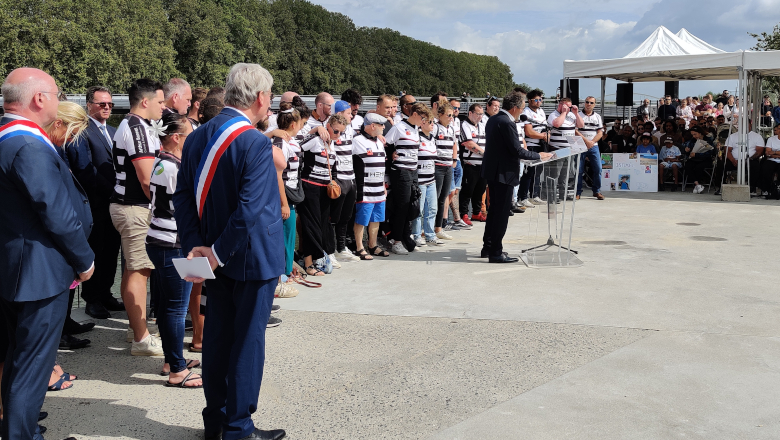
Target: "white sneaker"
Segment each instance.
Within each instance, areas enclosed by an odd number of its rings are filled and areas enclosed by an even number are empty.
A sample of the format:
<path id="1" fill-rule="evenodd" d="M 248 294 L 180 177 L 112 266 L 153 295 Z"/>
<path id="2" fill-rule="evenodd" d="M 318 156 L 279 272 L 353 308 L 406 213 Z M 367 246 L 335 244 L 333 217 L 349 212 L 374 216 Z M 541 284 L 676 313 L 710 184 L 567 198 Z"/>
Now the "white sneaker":
<path id="1" fill-rule="evenodd" d="M 453 224 L 453 229 L 456 230 L 468 230 L 472 229 L 472 226 L 467 224 L 461 219 L 462 220 L 459 220 Z"/>
<path id="2" fill-rule="evenodd" d="M 693 193 L 696 194 L 700 194 L 703 190 L 704 189 L 702 185 L 696 185 L 693 190 Z"/>
<path id="3" fill-rule="evenodd" d="M 440 232 L 436 232 L 436 236 L 438 239 L 447 240 L 451 240 L 454 238 L 453 237 L 442 230 L 438 231 Z"/>
<path id="4" fill-rule="evenodd" d="M 131 348 L 131 356 L 160 356 L 164 355 L 161 340 L 154 336 L 150 335 L 140 342 L 133 342 Z"/>
<path id="5" fill-rule="evenodd" d="M 426 245 L 426 239 L 421 236 L 417 236 L 419 237 L 415 237 L 414 240 L 417 245 L 418 246 L 422 246 Z"/>
<path id="6" fill-rule="evenodd" d="M 300 293 L 295 287 L 287 283 L 279 283 L 275 289 L 274 298 L 291 298 L 296 296 Z"/>
<path id="7" fill-rule="evenodd" d="M 400 255 L 408 255 L 409 252 L 407 250 L 403 245 L 401 242 L 395 242 L 392 246 L 390 250 L 392 253 Z"/>
<path id="8" fill-rule="evenodd" d="M 159 330 L 157 326 L 153 324 L 147 324 L 147 329 L 152 336 L 159 338 L 160 336 Z M 135 341 L 133 328 L 129 327 L 126 334 L 126 342 L 131 343 Z"/>
<path id="9" fill-rule="evenodd" d="M 427 240 L 426 243 L 429 246 L 436 246 L 443 245 L 446 243 L 445 242 L 437 237 L 432 240 Z"/>
<path id="10" fill-rule="evenodd" d="M 532 202 L 527 199 L 524 199 L 518 204 L 526 208 L 535 208 L 535 206 Z"/>
<path id="11" fill-rule="evenodd" d="M 347 249 L 346 248 L 339 253 L 335 255 L 339 261 L 346 261 L 344 262 L 353 261 L 359 261 L 360 259 Z"/>
<path id="12" fill-rule="evenodd" d="M 330 254 L 329 256 L 331 261 L 332 267 L 335 269 L 339 269 L 342 267 L 341 265 L 336 258 L 335 254 Z"/>
<path id="13" fill-rule="evenodd" d="M 535 205 L 541 205 L 545 203 L 540 197 L 535 197 L 530 201 Z"/>

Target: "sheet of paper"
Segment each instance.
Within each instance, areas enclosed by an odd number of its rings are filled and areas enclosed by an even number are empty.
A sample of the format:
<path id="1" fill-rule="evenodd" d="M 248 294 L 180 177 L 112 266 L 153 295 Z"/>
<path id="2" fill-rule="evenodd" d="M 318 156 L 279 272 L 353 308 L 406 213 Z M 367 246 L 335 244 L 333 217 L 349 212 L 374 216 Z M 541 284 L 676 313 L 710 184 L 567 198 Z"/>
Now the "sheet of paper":
<path id="1" fill-rule="evenodd" d="M 579 136 L 567 136 L 566 138 L 568 142 L 573 153 L 575 154 L 587 151 L 588 149 L 587 145 L 585 144 L 583 139 Z"/>
<path id="2" fill-rule="evenodd" d="M 196 257 L 189 260 L 183 258 L 171 259 L 177 271 L 183 280 L 185 277 L 194 277 L 208 279 L 214 279 L 215 276 L 206 257 Z"/>

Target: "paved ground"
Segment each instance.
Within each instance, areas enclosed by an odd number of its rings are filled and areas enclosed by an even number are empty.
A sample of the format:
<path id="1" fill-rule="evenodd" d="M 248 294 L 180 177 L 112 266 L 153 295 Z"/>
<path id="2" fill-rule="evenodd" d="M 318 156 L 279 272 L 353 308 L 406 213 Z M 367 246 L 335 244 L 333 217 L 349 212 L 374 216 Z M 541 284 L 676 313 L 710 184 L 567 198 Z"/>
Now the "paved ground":
<path id="1" fill-rule="evenodd" d="M 584 199 L 578 203 L 573 243 L 585 265 L 579 268 L 533 270 L 522 265 L 496 266 L 477 258 L 483 226 L 458 234 L 446 246 L 379 261 L 350 263 L 323 279 L 323 289 L 302 289 L 299 297 L 279 300 L 283 325 L 268 332 L 267 362 L 256 422 L 262 428 L 283 427 L 292 439 L 670 439 L 780 439 L 780 301 L 776 295 L 780 275 L 773 265 L 780 240 L 772 231 L 780 218 L 780 204 L 758 201 L 745 204 L 722 204 L 716 196 L 673 193 L 645 194 L 609 193 L 606 202 Z M 199 413 L 203 405 L 202 391 L 163 388 L 159 359 L 132 358 L 124 340 L 126 321 L 120 318 L 98 322 L 91 348 L 59 355 L 67 371 L 82 375 L 73 389 L 49 394 L 43 409 L 49 411 L 47 438 L 197 439 L 203 434 Z M 514 254 L 534 241 L 527 234 L 536 217 L 530 212 L 512 217 L 506 250 Z"/>

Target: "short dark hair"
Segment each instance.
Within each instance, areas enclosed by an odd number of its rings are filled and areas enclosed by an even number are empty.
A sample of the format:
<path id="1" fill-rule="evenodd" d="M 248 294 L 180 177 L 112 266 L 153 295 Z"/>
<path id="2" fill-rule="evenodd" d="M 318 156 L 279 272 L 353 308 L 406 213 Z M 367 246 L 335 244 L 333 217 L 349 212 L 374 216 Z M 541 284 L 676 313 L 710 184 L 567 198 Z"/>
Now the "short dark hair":
<path id="1" fill-rule="evenodd" d="M 351 105 L 361 105 L 363 101 L 362 96 L 358 90 L 354 89 L 349 89 L 344 91 L 341 96 L 341 100 L 345 101 Z"/>
<path id="2" fill-rule="evenodd" d="M 531 91 L 527 94 L 527 98 L 528 100 L 535 99 L 535 98 L 543 96 L 542 92 L 540 90 L 536 90 L 536 89 Z"/>
<path id="3" fill-rule="evenodd" d="M 503 100 L 502 107 L 503 109 L 508 111 L 513 108 L 517 108 L 521 107 L 526 100 L 526 94 L 522 92 L 517 91 L 513 91 L 506 95 Z M 487 101 L 491 102 L 492 100 Z"/>
<path id="4" fill-rule="evenodd" d="M 165 131 L 165 135 L 159 136 L 161 141 L 168 138 L 176 133 L 181 133 L 185 125 L 189 123 L 187 117 L 176 112 L 168 112 L 163 115 L 162 120 L 163 125 L 168 127 Z"/>
<path id="5" fill-rule="evenodd" d="M 448 97 L 446 93 L 442 91 L 440 91 L 433 95 L 430 99 L 430 103 L 432 108 L 434 103 L 439 103 L 442 99 L 448 99 Z"/>
<path id="6" fill-rule="evenodd" d="M 112 94 L 111 90 L 107 87 L 103 86 L 92 86 L 87 89 L 86 95 L 86 99 L 88 103 L 89 103 L 93 102 L 94 98 L 94 94 L 97 92 L 105 92 L 110 94 L 111 95 Z"/>
<path id="7" fill-rule="evenodd" d="M 206 98 L 216 98 L 221 100 L 224 101 L 224 97 L 226 92 L 225 88 L 224 88 L 220 86 L 217 86 L 210 88 L 206 96 Z"/>
<path id="8" fill-rule="evenodd" d="M 207 96 L 208 92 L 208 90 L 202 87 L 196 87 L 191 90 L 192 92 L 192 97 L 191 101 L 194 105 L 194 103 L 202 101 Z"/>
<path id="9" fill-rule="evenodd" d="M 307 106 L 300 96 L 293 96 L 292 103 L 293 107 L 298 111 L 302 119 L 308 120 L 312 112 Z"/>
<path id="10" fill-rule="evenodd" d="M 470 105 L 468 111 L 470 112 L 474 112 L 476 108 L 483 108 L 481 104 L 475 103 L 474 103 Z"/>
<path id="11" fill-rule="evenodd" d="M 412 102 L 413 95 L 405 94 L 404 96 L 400 98 L 400 106 L 407 105 Z"/>
<path id="12" fill-rule="evenodd" d="M 487 99 L 486 106 L 491 106 L 493 102 L 499 102 L 500 105 L 500 100 L 496 97 L 494 95 Z M 513 91 L 512 93 L 517 93 Z"/>
<path id="13" fill-rule="evenodd" d="M 133 81 L 127 91 L 129 102 L 131 108 L 137 106 L 145 98 L 151 97 L 148 95 L 154 95 L 158 90 L 162 91 L 164 87 L 161 82 L 145 78 Z"/>
<path id="14" fill-rule="evenodd" d="M 216 116 L 221 112 L 224 107 L 224 103 L 222 99 L 215 97 L 205 97 L 201 102 L 198 112 L 198 117 L 199 123 L 204 124 Z"/>

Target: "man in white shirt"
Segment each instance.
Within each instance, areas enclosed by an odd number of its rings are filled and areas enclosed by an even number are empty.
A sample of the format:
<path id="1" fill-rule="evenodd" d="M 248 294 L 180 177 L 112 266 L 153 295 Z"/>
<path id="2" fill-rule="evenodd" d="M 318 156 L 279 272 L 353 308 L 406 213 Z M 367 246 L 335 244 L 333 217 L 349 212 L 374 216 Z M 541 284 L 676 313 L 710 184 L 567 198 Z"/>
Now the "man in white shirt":
<path id="1" fill-rule="evenodd" d="M 599 200 L 604 200 L 604 196 L 601 193 L 601 160 L 598 142 L 603 137 L 604 131 L 604 125 L 601 116 L 594 111 L 596 103 L 595 97 L 588 96 L 585 101 L 584 109 L 580 112 L 578 116 L 583 121 L 584 125 L 576 131 L 583 140 L 588 148 L 581 156 L 580 161 L 576 198 L 579 199 L 582 193 L 583 177 L 586 158 L 588 161 L 591 172 L 592 188 L 593 197 Z"/>
<path id="2" fill-rule="evenodd" d="M 749 185 L 751 194 L 755 196 L 756 188 L 760 183 L 760 177 L 761 171 L 759 166 L 760 158 L 764 155 L 765 149 L 764 141 L 761 135 L 752 131 L 748 131 L 748 138 L 747 153 L 749 176 Z M 724 170 L 725 172 L 736 170 L 740 156 L 739 139 L 739 133 L 734 133 L 729 135 L 725 143 L 727 148 L 726 159 Z M 748 125 L 752 130 L 752 120 Z M 766 190 L 763 185 L 761 189 Z"/>

